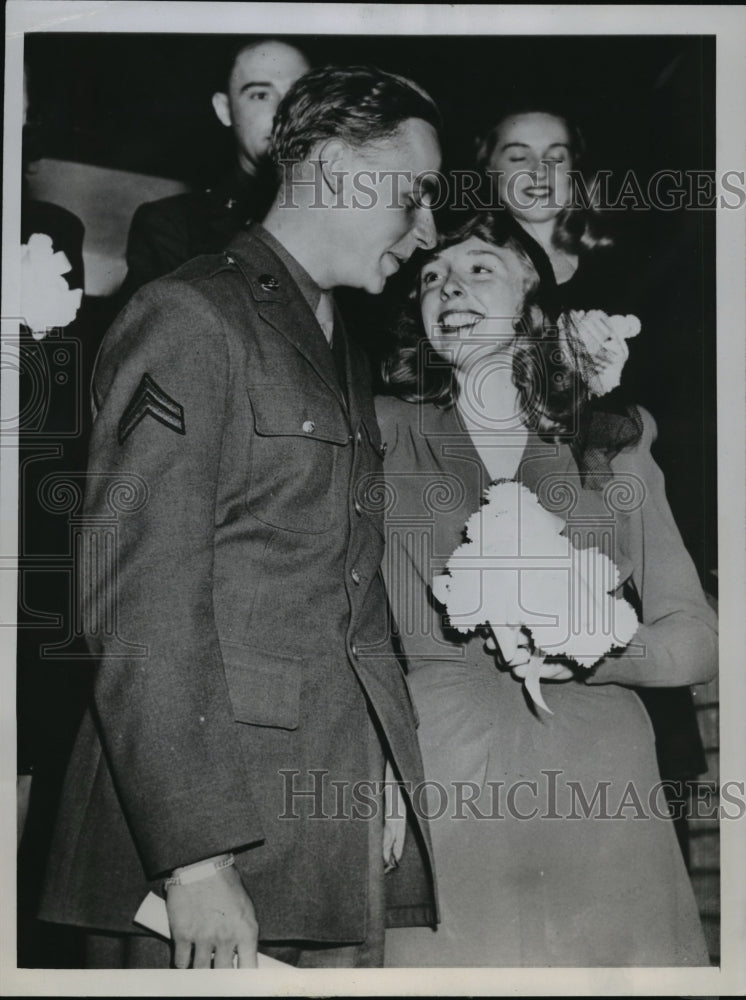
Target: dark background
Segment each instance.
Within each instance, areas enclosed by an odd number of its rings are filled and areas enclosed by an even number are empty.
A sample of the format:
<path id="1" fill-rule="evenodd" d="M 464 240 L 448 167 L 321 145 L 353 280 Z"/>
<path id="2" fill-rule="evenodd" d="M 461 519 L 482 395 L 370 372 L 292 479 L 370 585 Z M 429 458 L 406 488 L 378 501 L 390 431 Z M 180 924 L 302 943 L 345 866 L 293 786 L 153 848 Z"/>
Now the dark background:
<path id="1" fill-rule="evenodd" d="M 369 63 L 413 77 L 431 93 L 444 115 L 445 170 L 471 167 L 475 135 L 493 124 L 502 105 L 516 98 L 559 99 L 581 125 L 595 166 L 614 171 L 615 179 L 633 169 L 643 187 L 657 169 L 715 171 L 715 39 L 700 36 L 476 37 L 284 36 L 307 52 L 313 63 Z M 219 84 L 222 53 L 234 39 L 223 36 L 104 34 L 26 35 L 26 52 L 31 74 L 31 104 L 43 155 L 203 184 L 222 173 L 231 161 L 230 137 L 214 118 L 209 98 Z M 684 538 L 708 589 L 714 590 L 716 561 L 715 376 L 715 219 L 712 210 L 685 209 L 616 213 L 612 221 L 624 229 L 649 277 L 642 305 L 643 333 L 635 340 L 623 387 L 651 411 L 660 425 L 656 454 L 666 474 L 669 496 Z"/>

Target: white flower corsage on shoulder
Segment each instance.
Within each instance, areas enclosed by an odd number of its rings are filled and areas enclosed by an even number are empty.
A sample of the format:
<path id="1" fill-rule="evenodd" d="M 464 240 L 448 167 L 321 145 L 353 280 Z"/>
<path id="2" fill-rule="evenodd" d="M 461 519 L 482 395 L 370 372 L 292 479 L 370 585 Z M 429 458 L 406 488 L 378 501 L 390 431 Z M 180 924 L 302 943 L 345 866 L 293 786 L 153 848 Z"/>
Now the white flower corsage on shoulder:
<path id="1" fill-rule="evenodd" d="M 600 310 L 580 311 L 573 310 L 561 315 L 559 321 L 559 331 L 575 348 L 575 353 L 584 379 L 592 396 L 601 396 L 610 392 L 620 384 L 622 371 L 629 355 L 627 340 L 637 336 L 641 329 L 640 319 L 633 315 L 608 315 Z"/>

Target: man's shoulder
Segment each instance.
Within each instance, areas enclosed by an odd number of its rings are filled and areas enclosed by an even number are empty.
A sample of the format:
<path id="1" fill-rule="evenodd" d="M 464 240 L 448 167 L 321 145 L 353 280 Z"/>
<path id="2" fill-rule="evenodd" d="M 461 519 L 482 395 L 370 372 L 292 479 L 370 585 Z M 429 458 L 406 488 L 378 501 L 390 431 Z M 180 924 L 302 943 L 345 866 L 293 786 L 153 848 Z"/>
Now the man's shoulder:
<path id="1" fill-rule="evenodd" d="M 125 328 L 146 324 L 152 331 L 166 327 L 169 338 L 177 335 L 188 340 L 192 331 L 203 331 L 209 326 L 221 327 L 229 341 L 245 345 L 253 331 L 267 328 L 260 315 L 269 308 L 275 321 L 283 315 L 283 310 L 295 308 L 302 295 L 291 276 L 273 252 L 248 229 L 232 241 L 225 250 L 192 258 L 167 275 L 143 285 L 133 296 L 114 324 L 118 334 L 122 337 Z"/>
<path id="2" fill-rule="evenodd" d="M 224 251 L 197 256 L 180 265 L 171 273 L 147 283 L 138 290 L 120 315 L 119 320 L 133 320 L 147 313 L 168 317 L 170 312 L 181 317 L 188 328 L 211 316 L 219 318 L 226 326 L 240 325 L 245 335 L 251 325 L 250 318 L 262 302 L 274 300 L 286 301 L 288 297 L 288 286 L 292 286 L 292 280 L 279 261 L 260 240 L 254 238 L 247 232 Z M 240 315 L 240 323 L 231 324 L 230 315 Z"/>
<path id="3" fill-rule="evenodd" d="M 141 225 L 153 225 L 174 223 L 182 220 L 186 220 L 195 214 L 204 212 L 208 203 L 206 192 L 198 190 L 177 193 L 160 199 L 140 204 L 134 213 L 133 220 Z"/>

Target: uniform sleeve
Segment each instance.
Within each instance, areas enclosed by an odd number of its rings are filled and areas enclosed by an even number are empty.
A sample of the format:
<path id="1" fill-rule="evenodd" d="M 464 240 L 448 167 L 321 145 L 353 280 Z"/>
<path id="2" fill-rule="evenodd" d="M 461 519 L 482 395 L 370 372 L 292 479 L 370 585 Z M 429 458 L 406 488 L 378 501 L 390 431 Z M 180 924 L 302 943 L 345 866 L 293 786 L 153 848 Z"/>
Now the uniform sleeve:
<path id="1" fill-rule="evenodd" d="M 695 567 L 684 545 L 666 498 L 663 474 L 651 455 L 650 448 L 656 433 L 655 422 L 649 413 L 641 410 L 644 428 L 642 438 L 637 448 L 614 461 L 615 472 L 623 470 L 639 477 L 644 489 L 644 500 L 637 515 L 640 519 L 642 564 L 635 567 L 635 578 L 642 602 L 642 623 L 630 645 L 620 653 L 605 658 L 586 682 L 595 684 L 620 683 L 643 687 L 675 687 L 707 682 L 717 673 L 718 640 L 716 615 L 706 601 Z"/>
<path id="2" fill-rule="evenodd" d="M 97 412 L 92 437 L 85 506 L 85 523 L 94 531 L 116 519 L 100 549 L 88 553 L 92 570 L 83 601 L 88 642 L 100 661 L 94 684 L 95 709 L 106 755 L 123 808 L 148 874 L 153 878 L 173 868 L 258 841 L 263 834 L 251 804 L 250 785 L 226 685 L 215 622 L 212 585 L 216 502 L 230 378 L 229 354 L 220 319 L 198 291 L 186 282 L 158 282 L 139 293 L 106 337 L 93 383 Z"/>

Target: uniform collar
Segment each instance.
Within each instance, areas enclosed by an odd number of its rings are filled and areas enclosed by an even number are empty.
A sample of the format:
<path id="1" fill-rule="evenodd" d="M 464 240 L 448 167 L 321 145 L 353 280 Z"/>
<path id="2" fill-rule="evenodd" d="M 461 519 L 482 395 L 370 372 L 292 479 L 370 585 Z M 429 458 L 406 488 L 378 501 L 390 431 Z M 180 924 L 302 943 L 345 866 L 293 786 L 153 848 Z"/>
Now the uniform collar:
<path id="1" fill-rule="evenodd" d="M 346 404 L 340 382 L 347 381 L 337 374 L 336 360 L 347 365 L 346 357 L 335 359 L 314 312 L 322 293 L 320 289 L 282 245 L 261 226 L 255 223 L 235 236 L 224 252 L 228 262 L 237 267 L 247 282 L 261 318 L 273 327 L 309 362 L 338 398 L 344 409 Z M 335 312 L 335 338 L 338 329 L 341 340 L 338 345 L 346 354 L 343 329 L 339 315 Z M 314 307 L 309 300 L 311 283 L 316 290 L 313 295 Z"/>
<path id="2" fill-rule="evenodd" d="M 281 261 L 299 288 L 311 311 L 315 314 L 322 296 L 322 290 L 308 273 L 280 242 L 259 223 L 252 227 L 251 234 L 265 244 Z"/>

